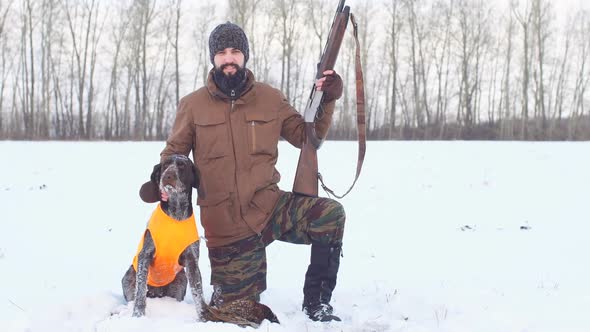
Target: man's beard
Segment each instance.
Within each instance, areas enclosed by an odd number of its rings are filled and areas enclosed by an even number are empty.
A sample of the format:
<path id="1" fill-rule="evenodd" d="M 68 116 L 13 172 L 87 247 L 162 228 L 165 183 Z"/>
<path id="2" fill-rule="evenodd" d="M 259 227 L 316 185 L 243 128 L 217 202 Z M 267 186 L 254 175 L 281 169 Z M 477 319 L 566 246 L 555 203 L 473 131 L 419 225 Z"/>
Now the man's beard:
<path id="1" fill-rule="evenodd" d="M 246 70 L 238 65 L 232 64 L 225 64 L 220 67 L 214 69 L 214 80 L 219 89 L 225 94 L 232 99 L 236 99 L 240 97 L 245 87 L 246 81 Z M 226 74 L 222 71 L 229 66 L 233 66 L 237 71 L 233 74 Z"/>

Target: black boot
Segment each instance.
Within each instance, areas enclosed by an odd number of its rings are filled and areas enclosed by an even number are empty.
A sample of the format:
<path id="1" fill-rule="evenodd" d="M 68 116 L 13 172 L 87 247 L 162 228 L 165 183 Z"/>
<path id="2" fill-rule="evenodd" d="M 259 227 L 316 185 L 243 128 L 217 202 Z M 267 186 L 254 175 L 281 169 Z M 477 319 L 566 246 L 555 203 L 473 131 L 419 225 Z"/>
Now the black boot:
<path id="1" fill-rule="evenodd" d="M 304 294 L 303 306 L 303 310 L 311 320 L 324 322 L 331 321 L 341 321 L 341 319 L 333 314 L 333 308 L 329 303 L 336 284 L 341 252 L 341 245 L 329 246 L 318 244 L 312 244 L 310 264 L 307 271 L 303 290 Z"/>

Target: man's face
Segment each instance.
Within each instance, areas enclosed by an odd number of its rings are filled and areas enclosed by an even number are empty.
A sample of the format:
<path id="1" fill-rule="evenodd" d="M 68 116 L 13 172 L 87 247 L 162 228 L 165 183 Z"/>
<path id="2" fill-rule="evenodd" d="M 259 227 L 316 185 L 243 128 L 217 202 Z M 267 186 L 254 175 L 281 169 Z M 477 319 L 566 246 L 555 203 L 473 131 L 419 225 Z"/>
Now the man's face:
<path id="1" fill-rule="evenodd" d="M 230 76 L 236 74 L 237 71 L 244 66 L 244 54 L 239 49 L 233 48 L 227 48 L 216 53 L 214 57 L 214 64 L 216 68 L 222 70 L 226 76 Z"/>

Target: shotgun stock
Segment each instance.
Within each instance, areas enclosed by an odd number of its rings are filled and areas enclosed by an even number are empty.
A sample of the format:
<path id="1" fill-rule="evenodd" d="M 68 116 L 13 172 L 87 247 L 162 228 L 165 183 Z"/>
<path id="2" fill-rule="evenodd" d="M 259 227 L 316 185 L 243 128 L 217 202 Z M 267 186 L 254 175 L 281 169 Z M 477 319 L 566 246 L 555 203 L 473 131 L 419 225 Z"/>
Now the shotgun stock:
<path id="1" fill-rule="evenodd" d="M 301 148 L 293 188 L 294 193 L 308 196 L 317 197 L 318 195 L 318 168 L 317 149 L 314 144 L 310 143 L 304 142 Z M 314 123 L 305 122 L 305 128 L 306 138 L 315 136 L 314 129 Z"/>
<path id="2" fill-rule="evenodd" d="M 346 29 L 349 20 L 350 10 L 349 6 L 344 6 L 345 0 L 340 0 L 330 30 L 327 41 L 318 64 L 317 69 L 309 99 L 306 105 L 304 114 L 305 128 L 305 137 L 302 143 L 297 169 L 293 186 L 293 192 L 302 195 L 316 197 L 318 196 L 318 166 L 317 151 L 323 142 L 324 137 L 318 137 L 315 130 L 315 120 L 318 112 L 320 111 L 323 95 L 323 91 L 316 91 L 316 80 L 321 78 L 325 70 L 333 70 Z"/>

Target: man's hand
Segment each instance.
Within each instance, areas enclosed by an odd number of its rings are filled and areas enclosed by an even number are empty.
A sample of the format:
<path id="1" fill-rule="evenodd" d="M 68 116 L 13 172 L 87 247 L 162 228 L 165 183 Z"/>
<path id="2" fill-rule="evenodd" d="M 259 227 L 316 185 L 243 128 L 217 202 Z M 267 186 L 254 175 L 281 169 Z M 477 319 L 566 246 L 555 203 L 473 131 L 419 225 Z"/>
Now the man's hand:
<path id="1" fill-rule="evenodd" d="M 316 82 L 316 90 L 324 92 L 324 102 L 327 103 L 340 98 L 342 96 L 343 88 L 343 83 L 341 78 L 335 71 L 331 70 L 327 70 L 322 73 L 325 75 Z"/>

